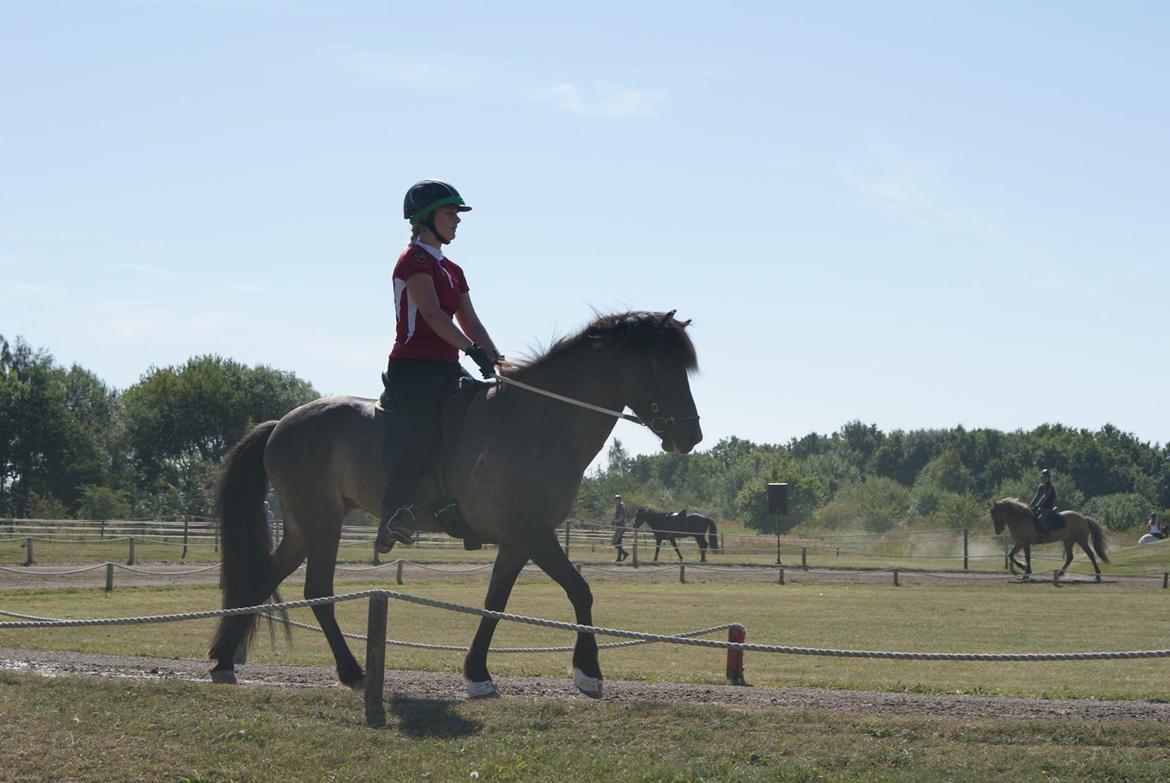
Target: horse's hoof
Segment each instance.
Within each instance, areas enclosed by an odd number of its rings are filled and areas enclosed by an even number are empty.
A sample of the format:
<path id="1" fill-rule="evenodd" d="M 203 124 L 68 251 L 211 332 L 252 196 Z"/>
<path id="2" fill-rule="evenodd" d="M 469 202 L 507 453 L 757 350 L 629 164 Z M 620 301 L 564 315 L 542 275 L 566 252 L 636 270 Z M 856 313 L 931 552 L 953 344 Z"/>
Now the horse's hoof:
<path id="1" fill-rule="evenodd" d="M 233 670 L 212 670 L 210 674 L 212 683 L 217 684 L 223 684 L 234 685 L 238 684 L 238 680 Z"/>
<path id="2" fill-rule="evenodd" d="M 345 683 L 346 687 L 356 692 L 364 692 L 366 685 L 366 678 L 364 675 L 352 683 Z"/>
<path id="3" fill-rule="evenodd" d="M 585 695 L 591 698 L 601 698 L 603 694 L 603 678 L 599 677 L 595 678 L 587 675 L 578 668 L 575 667 L 573 671 L 573 681 L 575 686 Z"/>
<path id="4" fill-rule="evenodd" d="M 1098 574 L 1095 578 L 1095 582 L 1100 583 L 1102 580 L 1101 576 L 1099 575 Z"/>
<path id="5" fill-rule="evenodd" d="M 480 682 L 476 682 L 468 681 L 467 686 L 468 695 L 472 699 L 482 699 L 499 698 L 502 696 L 491 679 Z"/>

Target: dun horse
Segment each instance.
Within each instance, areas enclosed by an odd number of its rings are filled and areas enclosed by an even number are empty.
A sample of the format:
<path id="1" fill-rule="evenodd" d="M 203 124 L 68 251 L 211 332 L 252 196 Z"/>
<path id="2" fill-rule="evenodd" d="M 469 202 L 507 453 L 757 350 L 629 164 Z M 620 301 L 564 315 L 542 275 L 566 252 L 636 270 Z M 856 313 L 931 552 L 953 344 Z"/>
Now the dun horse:
<path id="1" fill-rule="evenodd" d="M 685 508 L 682 512 L 667 513 L 641 507 L 636 511 L 634 528 L 646 523 L 655 537 L 655 547 L 654 562 L 658 561 L 661 544 L 665 540 L 669 540 L 681 561 L 683 557 L 677 543 L 676 537 L 693 535 L 699 544 L 701 562 L 706 562 L 706 554 L 708 546 L 718 552 L 718 540 L 715 522 L 710 518 L 697 514 L 688 514 Z"/>
<path id="2" fill-rule="evenodd" d="M 693 344 L 672 312 L 604 315 L 575 336 L 559 340 L 542 356 L 506 371 L 504 377 L 596 407 L 582 407 L 505 384 L 477 393 L 466 409 L 460 431 L 452 435 L 441 467 L 447 495 L 457 500 L 471 536 L 499 547 L 484 605 L 488 610 L 503 611 L 519 573 L 530 559 L 565 590 L 579 624 L 592 625 L 592 594 L 556 539 L 555 529 L 566 517 L 586 469 L 603 446 L 617 419 L 595 408 L 618 412 L 627 406 L 660 438 L 663 450 L 687 454 L 703 437 L 687 376 L 698 367 Z M 305 598 L 331 597 L 343 516 L 357 507 L 379 514 L 385 479 L 381 461 L 385 422 L 370 399 L 344 396 L 324 398 L 304 405 L 278 420 L 259 424 L 234 447 L 226 459 L 218 491 L 216 517 L 222 529 L 225 608 L 263 604 L 307 557 Z M 256 626 L 255 615 L 222 618 L 210 649 L 213 681 L 235 683 L 234 662 L 250 641 Z M 483 617 L 465 658 L 463 670 L 471 696 L 498 696 L 486 662 L 497 620 Z M 331 603 L 312 608 L 333 652 L 340 682 L 355 689 L 363 686 L 365 675 L 343 638 Z M 602 677 L 594 635 L 578 633 L 573 653 L 574 683 L 588 696 L 601 696 Z M 273 553 L 263 507 L 268 481 L 284 501 L 284 536 Z M 414 501 L 419 530 L 441 530 L 439 522 L 428 510 L 437 490 L 425 479 Z"/>
<path id="3" fill-rule="evenodd" d="M 993 504 L 990 511 L 996 534 L 1001 534 L 1005 528 L 1009 529 L 1014 546 L 1009 553 L 1009 567 L 1014 575 L 1017 566 L 1023 569 L 1025 578 L 1029 578 L 1032 573 L 1030 551 L 1032 545 L 1062 541 L 1065 552 L 1065 561 L 1056 578 L 1062 577 L 1073 558 L 1073 543 L 1077 544 L 1088 555 L 1096 573 L 1096 580 L 1101 581 L 1101 572 L 1094 554 L 1106 563 L 1110 563 L 1106 550 L 1105 534 L 1100 524 L 1091 518 L 1074 511 L 1059 512 L 1065 526 L 1046 533 L 1045 540 L 1041 541 L 1035 526 L 1031 509 L 1025 504 L 1013 498 L 1006 498 Z M 1026 563 L 1019 563 L 1015 556 L 1022 547 Z"/>

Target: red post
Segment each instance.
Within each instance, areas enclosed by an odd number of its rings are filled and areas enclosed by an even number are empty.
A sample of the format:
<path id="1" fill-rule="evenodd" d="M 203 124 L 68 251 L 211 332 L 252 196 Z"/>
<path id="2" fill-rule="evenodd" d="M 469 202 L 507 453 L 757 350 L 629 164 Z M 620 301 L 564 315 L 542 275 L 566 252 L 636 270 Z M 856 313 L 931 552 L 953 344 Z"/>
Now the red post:
<path id="1" fill-rule="evenodd" d="M 728 648 L 727 653 L 726 675 L 728 680 L 734 685 L 746 685 L 743 669 L 743 650 Z M 734 643 L 743 643 L 746 639 L 746 628 L 741 625 L 732 625 L 728 632 L 728 641 Z"/>

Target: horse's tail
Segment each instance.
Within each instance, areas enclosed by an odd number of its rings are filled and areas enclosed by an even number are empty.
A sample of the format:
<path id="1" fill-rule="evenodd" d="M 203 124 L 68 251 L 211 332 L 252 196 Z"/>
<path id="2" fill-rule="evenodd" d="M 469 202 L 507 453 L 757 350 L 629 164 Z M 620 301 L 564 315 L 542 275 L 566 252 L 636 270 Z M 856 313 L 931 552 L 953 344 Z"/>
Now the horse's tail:
<path id="1" fill-rule="evenodd" d="M 713 519 L 708 518 L 707 521 L 709 523 L 708 534 L 708 546 L 713 550 L 718 551 L 719 547 L 718 542 L 718 537 L 716 525 Z"/>
<path id="2" fill-rule="evenodd" d="M 1106 550 L 1106 540 L 1104 531 L 1100 524 L 1090 517 L 1085 517 L 1087 523 L 1089 527 L 1092 546 L 1097 556 L 1105 563 L 1110 563 Z"/>
<path id="3" fill-rule="evenodd" d="M 216 495 L 214 519 L 220 529 L 222 557 L 223 607 L 232 608 L 261 604 L 271 596 L 271 533 L 263 506 L 268 484 L 263 460 L 266 445 L 278 422 L 274 420 L 257 425 L 233 447 L 224 460 Z M 223 662 L 223 655 L 233 656 L 238 648 L 246 649 L 256 627 L 257 614 L 221 619 L 211 646 L 211 656 Z"/>

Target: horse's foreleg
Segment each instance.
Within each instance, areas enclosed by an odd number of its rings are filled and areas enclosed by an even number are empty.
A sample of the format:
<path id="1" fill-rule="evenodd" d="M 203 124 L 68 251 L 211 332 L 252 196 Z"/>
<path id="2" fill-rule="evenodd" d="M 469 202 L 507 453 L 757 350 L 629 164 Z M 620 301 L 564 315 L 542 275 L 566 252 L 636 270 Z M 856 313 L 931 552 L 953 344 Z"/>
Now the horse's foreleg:
<path id="1" fill-rule="evenodd" d="M 681 562 L 683 557 L 677 543 L 677 539 L 671 537 L 670 542 L 675 550 L 678 557 Z"/>
<path id="2" fill-rule="evenodd" d="M 1025 571 L 1026 575 L 1030 577 L 1032 573 L 1030 549 L 1030 544 L 1024 543 Z"/>
<path id="3" fill-rule="evenodd" d="M 581 625 L 592 625 L 592 608 L 593 598 L 587 582 L 575 569 L 558 542 L 554 531 L 550 529 L 541 534 L 532 547 L 531 558 L 538 566 L 564 589 L 575 610 L 576 622 Z M 578 632 L 573 655 L 574 683 L 585 695 L 595 698 L 602 696 L 602 675 L 599 664 L 597 643 L 593 634 Z"/>
<path id="4" fill-rule="evenodd" d="M 498 620 L 483 616 L 464 661 L 463 672 L 468 684 L 469 695 L 474 699 L 499 695 L 492 680 L 486 664 L 488 652 Z M 504 611 L 512 589 L 519 574 L 528 560 L 528 556 L 501 543 L 495 562 L 489 587 L 484 604 L 485 609 L 493 611 Z"/>
<path id="5" fill-rule="evenodd" d="M 1024 565 L 1017 560 L 1016 557 L 1017 553 L 1022 549 L 1022 545 L 1018 544 L 1014 544 L 1008 554 L 1009 570 L 1013 576 L 1016 572 L 1016 566 L 1024 570 Z"/>
<path id="6" fill-rule="evenodd" d="M 328 642 L 335 659 L 336 669 L 341 683 L 355 690 L 364 688 L 365 673 L 354 657 L 346 643 L 336 619 L 334 603 L 325 603 L 311 608 Z M 331 546 L 320 540 L 310 550 L 303 596 L 308 599 L 334 596 L 333 582 L 340 530 L 337 538 L 332 539 Z"/>

